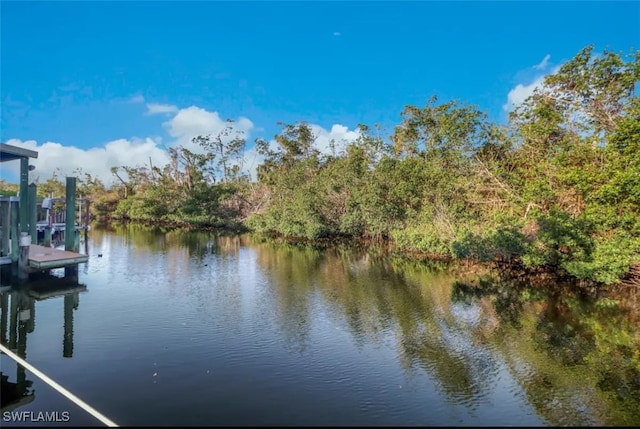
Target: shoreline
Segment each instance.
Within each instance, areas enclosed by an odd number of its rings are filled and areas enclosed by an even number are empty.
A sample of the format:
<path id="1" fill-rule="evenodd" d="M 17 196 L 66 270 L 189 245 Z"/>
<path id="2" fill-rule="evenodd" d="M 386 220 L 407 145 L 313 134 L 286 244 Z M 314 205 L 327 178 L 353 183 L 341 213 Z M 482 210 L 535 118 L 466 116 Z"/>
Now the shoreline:
<path id="1" fill-rule="evenodd" d="M 635 265 L 616 283 L 608 285 L 591 280 L 583 280 L 562 272 L 556 267 L 526 267 L 518 257 L 508 261 L 497 260 L 491 261 L 481 261 L 475 258 L 458 259 L 449 254 L 435 253 L 427 253 L 416 250 L 400 248 L 388 239 L 376 239 L 344 236 L 323 237 L 313 240 L 302 237 L 287 237 L 275 234 L 262 234 L 254 232 L 241 223 L 234 225 L 197 225 L 187 222 L 135 219 L 111 218 L 97 223 L 101 224 L 110 224 L 114 223 L 139 225 L 174 230 L 182 230 L 200 232 L 211 232 L 224 236 L 249 234 L 263 242 L 271 241 L 276 243 L 315 248 L 324 250 L 341 246 L 382 253 L 387 257 L 396 257 L 407 261 L 439 266 L 444 269 L 451 270 L 462 275 L 475 275 L 492 274 L 522 281 L 526 279 L 536 283 L 553 281 L 564 285 L 569 285 L 577 290 L 593 293 L 600 291 L 614 291 L 621 288 L 640 288 L 640 265 Z"/>

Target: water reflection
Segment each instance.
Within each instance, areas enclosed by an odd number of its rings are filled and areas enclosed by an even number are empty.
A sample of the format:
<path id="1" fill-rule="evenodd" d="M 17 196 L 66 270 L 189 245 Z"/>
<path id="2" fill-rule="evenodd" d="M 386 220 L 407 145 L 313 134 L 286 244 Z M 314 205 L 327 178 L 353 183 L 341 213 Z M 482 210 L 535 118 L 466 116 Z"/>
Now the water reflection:
<path id="1" fill-rule="evenodd" d="M 269 247 L 261 250 L 258 257 L 261 265 L 270 274 L 283 320 L 283 329 L 291 331 L 291 338 L 297 338 L 303 348 L 308 326 L 311 297 L 317 291 L 332 305 L 333 315 L 345 319 L 356 344 L 361 346 L 370 342 L 382 343 L 392 334 L 400 354 L 399 358 L 408 371 L 417 366 L 435 378 L 444 394 L 453 402 L 471 406 L 482 399 L 483 395 L 492 385 L 488 378 L 497 374 L 488 352 L 481 347 L 468 344 L 467 327 L 461 325 L 462 314 L 456 314 L 449 304 L 450 277 L 442 272 L 428 269 L 409 271 L 394 267 L 390 261 L 361 252 L 333 250 L 321 251 L 278 245 L 261 245 Z"/>
<path id="2" fill-rule="evenodd" d="M 158 254 L 163 254 L 173 249 L 185 249 L 187 257 L 196 260 L 201 260 L 211 253 L 217 253 L 219 249 L 227 253 L 237 252 L 240 248 L 241 238 L 237 236 L 228 236 L 220 237 L 213 233 L 206 232 L 174 230 L 153 226 L 144 226 L 129 224 L 114 224 L 109 230 L 99 229 L 94 232 L 91 237 L 98 247 L 106 240 L 112 237 L 112 232 L 122 239 L 125 246 L 135 249 L 139 252 L 143 251 Z"/>
<path id="3" fill-rule="evenodd" d="M 493 341 L 509 364 L 510 370 L 525 389 L 529 399 L 539 412 L 555 425 L 632 425 L 640 423 L 640 333 L 634 320 L 638 313 L 637 307 L 631 307 L 609 297 L 600 297 L 578 292 L 574 289 L 557 284 L 555 288 L 532 288 L 525 284 L 486 279 L 474 285 L 455 283 L 452 292 L 452 300 L 481 303 L 488 313 L 495 314 L 500 322 L 497 326 Z"/>
<path id="4" fill-rule="evenodd" d="M 515 378 L 529 401 L 550 425 L 640 424 L 640 335 L 629 308 L 624 308 L 613 300 L 583 296 L 566 288 L 533 288 L 521 283 L 493 278 L 477 278 L 473 284 L 460 281 L 441 271 L 414 264 L 409 265 L 375 258 L 363 252 L 333 250 L 319 251 L 309 248 L 265 243 L 253 246 L 258 250 L 258 261 L 271 279 L 283 328 L 302 350 L 307 342 L 314 293 L 320 293 L 332 306 L 333 316 L 344 318 L 357 345 L 383 341 L 387 332 L 394 336 L 400 360 L 411 375 L 419 368 L 435 379 L 438 387 L 452 404 L 460 404 L 472 410 L 485 403 L 507 373 Z"/>
<path id="5" fill-rule="evenodd" d="M 33 319 L 35 307 L 33 299 L 24 294 L 11 293 L 5 291 L 1 292 L 2 328 L 1 337 L 3 343 L 22 357 L 26 357 L 27 333 L 33 331 L 35 324 Z M 16 371 L 15 382 L 9 381 L 9 377 L 4 371 L 0 371 L 0 380 L 2 387 L 2 394 L 0 407 L 2 411 L 10 411 L 20 406 L 28 404 L 34 400 L 34 393 L 31 389 L 32 380 L 27 380 L 25 368 L 16 364 Z"/>
<path id="6" fill-rule="evenodd" d="M 78 282 L 77 267 L 65 268 L 65 277 L 54 276 L 48 272 L 31 274 L 29 282 L 22 284 L 18 287 L 4 286 L 0 292 L 0 336 L 2 344 L 27 361 L 27 337 L 35 331 L 36 302 L 62 297 L 64 301 L 64 332 L 62 340 L 63 346 L 63 357 L 70 359 L 73 355 L 73 322 L 74 312 L 79 306 L 79 294 L 87 290 L 86 286 Z M 10 411 L 34 401 L 35 396 L 32 388 L 33 380 L 27 380 L 26 370 L 20 365 L 14 362 L 16 370 L 15 381 L 10 381 L 11 377 L 6 372 L 6 366 L 0 374 L 2 386 L 2 400 L 0 411 Z"/>
<path id="7" fill-rule="evenodd" d="M 63 293 L 64 315 L 53 314 L 64 328 L 62 355 L 74 355 L 74 321 L 83 341 L 77 345 L 73 371 L 89 374 L 85 379 L 67 378 L 75 391 L 94 398 L 122 422 L 135 425 L 311 424 L 321 425 L 400 424 L 425 425 L 466 424 L 632 425 L 640 423 L 640 370 L 638 312 L 633 310 L 637 294 L 596 299 L 562 287 L 536 287 L 504 278 L 461 278 L 437 266 L 414 263 L 347 247 L 325 249 L 260 242 L 248 236 L 219 236 L 208 233 L 172 231 L 128 225 L 91 232 L 92 258 L 83 277 L 91 280 L 92 290 L 77 313 L 81 289 L 76 277 Z M 54 279 L 47 278 L 40 289 L 34 284 L 2 294 L 2 343 L 21 340 L 17 313 L 29 308 L 33 324 L 36 302 L 51 292 Z M 23 325 L 25 354 L 29 326 L 26 318 Z M 72 372 L 64 364 L 53 369 Z M 46 317 L 42 306 L 39 319 Z"/>

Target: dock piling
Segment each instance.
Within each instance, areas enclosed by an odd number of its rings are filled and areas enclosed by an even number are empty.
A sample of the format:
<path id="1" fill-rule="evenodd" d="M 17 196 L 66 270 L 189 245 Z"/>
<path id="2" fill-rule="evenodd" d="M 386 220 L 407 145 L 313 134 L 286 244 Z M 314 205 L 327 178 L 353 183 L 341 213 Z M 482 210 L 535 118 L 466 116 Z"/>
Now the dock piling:
<path id="1" fill-rule="evenodd" d="M 10 201 L 2 201 L 0 204 L 0 213 L 1 231 L 0 233 L 1 237 L 0 241 L 1 243 L 0 250 L 1 256 L 7 256 L 11 253 L 10 244 L 10 226 L 9 222 L 10 216 Z"/>
<path id="2" fill-rule="evenodd" d="M 9 330 L 9 342 L 8 347 L 12 350 L 16 350 L 17 346 L 17 336 L 18 332 L 17 328 L 18 320 L 18 306 L 17 297 L 12 294 L 10 303 Z"/>
<path id="3" fill-rule="evenodd" d="M 5 293 L 0 294 L 0 304 L 2 312 L 0 316 L 0 339 L 2 343 L 8 343 L 8 337 L 7 333 L 8 323 L 9 299 L 9 294 Z"/>
<path id="4" fill-rule="evenodd" d="M 73 323 L 74 297 L 75 294 L 66 294 L 64 297 L 64 326 L 63 349 L 63 358 L 69 358 L 73 357 Z"/>
<path id="5" fill-rule="evenodd" d="M 48 224 L 44 229 L 44 243 L 43 243 L 45 247 L 51 247 L 51 241 L 52 235 L 51 228 Z"/>
<path id="6" fill-rule="evenodd" d="M 21 232 L 20 239 L 20 247 L 18 263 L 18 277 L 20 280 L 24 280 L 28 279 L 29 275 L 29 251 L 31 242 L 31 238 L 27 232 Z"/>
<path id="7" fill-rule="evenodd" d="M 72 232 L 75 231 L 75 216 L 76 194 L 76 177 L 66 177 L 66 208 L 65 231 L 65 250 L 72 251 L 75 247 L 75 234 Z"/>
<path id="8" fill-rule="evenodd" d="M 28 233 L 29 232 L 28 225 L 29 213 L 28 209 L 29 205 L 29 189 L 28 182 L 29 162 L 29 158 L 23 157 L 19 159 L 21 163 L 20 170 L 20 188 L 19 192 L 20 196 L 20 214 L 19 219 L 20 227 L 20 231 Z"/>
<path id="9" fill-rule="evenodd" d="M 37 244 L 37 213 L 36 192 L 37 188 L 35 183 L 31 183 L 28 188 L 29 204 L 28 212 L 29 214 L 29 232 L 31 239 L 32 244 Z"/>
<path id="10" fill-rule="evenodd" d="M 73 231 L 74 239 L 74 247 L 73 251 L 76 253 L 80 252 L 79 251 L 80 245 L 80 232 L 79 230 L 75 230 Z"/>
<path id="11" fill-rule="evenodd" d="M 19 200 L 15 197 L 10 198 L 11 222 L 10 226 L 11 248 L 11 259 L 12 263 L 17 263 L 19 258 L 19 217 L 20 213 L 19 208 Z"/>

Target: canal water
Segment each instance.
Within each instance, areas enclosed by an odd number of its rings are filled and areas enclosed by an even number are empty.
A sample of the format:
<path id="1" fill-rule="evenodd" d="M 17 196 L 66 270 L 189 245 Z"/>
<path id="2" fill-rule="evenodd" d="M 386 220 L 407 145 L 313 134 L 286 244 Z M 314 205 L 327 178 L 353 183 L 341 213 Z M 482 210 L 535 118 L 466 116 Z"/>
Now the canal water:
<path id="1" fill-rule="evenodd" d="M 15 350 L 29 362 L 119 425 L 640 425 L 640 332 L 635 290 L 597 299 L 561 288 L 533 286 L 497 278 L 454 275 L 439 268 L 342 248 L 323 250 L 257 241 L 248 236 L 226 237 L 131 226 L 92 229 L 88 243 L 89 261 L 75 273 L 57 269 L 20 287 L 2 283 L 2 343 Z M 6 385 L 18 392 L 17 403 L 3 404 L 2 425 L 51 425 L 57 422 L 36 420 L 47 412 L 62 425 L 98 425 L 102 424 L 2 354 L 3 399 Z"/>

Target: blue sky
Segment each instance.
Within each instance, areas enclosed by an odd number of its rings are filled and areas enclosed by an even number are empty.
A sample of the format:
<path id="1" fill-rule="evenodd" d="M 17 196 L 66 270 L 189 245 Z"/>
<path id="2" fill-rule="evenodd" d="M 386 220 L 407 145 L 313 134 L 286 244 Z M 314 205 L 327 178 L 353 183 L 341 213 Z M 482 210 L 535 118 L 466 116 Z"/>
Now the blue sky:
<path id="1" fill-rule="evenodd" d="M 504 121 L 510 93 L 513 102 L 522 98 L 545 73 L 551 72 L 587 45 L 625 53 L 640 48 L 640 2 L 484 2 L 361 2 L 215 2 L 124 2 L 15 2 L 1 1 L 1 10 L 1 141 L 38 149 L 37 170 L 45 180 L 53 167 L 77 166 L 103 176 L 111 164 L 163 162 L 165 147 L 187 143 L 194 134 L 219 131 L 223 119 L 236 118 L 252 146 L 254 137 L 272 138 L 279 129 L 276 122 L 306 121 L 315 125 L 318 134 L 328 138 L 353 138 L 358 123 L 381 124 L 388 133 L 399 122 L 401 109 L 408 104 L 423 106 L 433 93 L 442 101 L 455 98 L 480 106 L 494 121 Z M 4 163 L 1 177 L 12 179 L 14 167 Z"/>

